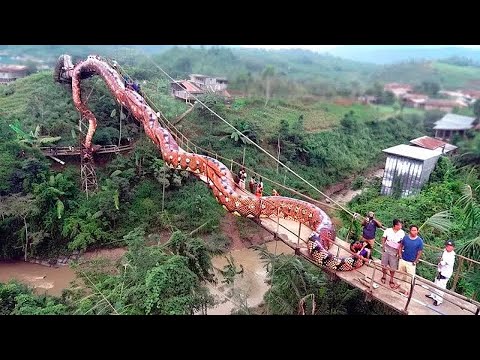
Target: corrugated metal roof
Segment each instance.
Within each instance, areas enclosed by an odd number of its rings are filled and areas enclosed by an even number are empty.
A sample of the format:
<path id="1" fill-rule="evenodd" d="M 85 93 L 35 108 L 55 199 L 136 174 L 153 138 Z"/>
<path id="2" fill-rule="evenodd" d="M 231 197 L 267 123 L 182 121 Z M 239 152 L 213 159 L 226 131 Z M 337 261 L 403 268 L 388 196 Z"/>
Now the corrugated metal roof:
<path id="1" fill-rule="evenodd" d="M 424 161 L 431 158 L 439 156 L 441 153 L 441 148 L 440 151 L 436 150 L 432 150 L 419 147 L 402 144 L 396 146 L 388 148 L 382 151 L 386 153 Z"/>
<path id="2" fill-rule="evenodd" d="M 457 147 L 441 140 L 437 139 L 428 136 L 424 136 L 412 140 L 409 142 L 420 147 L 432 150 L 440 149 L 444 147 L 446 153 L 453 150 L 457 148 Z"/>
<path id="3" fill-rule="evenodd" d="M 433 129 L 454 130 L 462 130 L 471 129 L 476 118 L 472 117 L 463 116 L 455 114 L 446 114 L 443 118 L 435 122 L 435 125 Z"/>
<path id="4" fill-rule="evenodd" d="M 203 93 L 204 91 L 192 83 L 186 80 L 182 81 L 177 81 L 177 83 L 184 87 L 188 92 L 193 93 Z"/>

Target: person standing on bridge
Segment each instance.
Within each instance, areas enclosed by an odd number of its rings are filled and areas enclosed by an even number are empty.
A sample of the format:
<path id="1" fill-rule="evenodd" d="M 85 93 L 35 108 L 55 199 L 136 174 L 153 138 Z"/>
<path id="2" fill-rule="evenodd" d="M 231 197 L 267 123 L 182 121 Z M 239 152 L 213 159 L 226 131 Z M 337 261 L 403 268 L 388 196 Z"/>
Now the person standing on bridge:
<path id="1" fill-rule="evenodd" d="M 387 266 L 390 270 L 390 279 L 389 284 L 392 289 L 397 289 L 400 285 L 394 282 L 394 274 L 397 269 L 398 271 L 399 259 L 399 254 L 398 250 L 401 242 L 405 235 L 404 231 L 402 229 L 402 222 L 398 219 L 393 219 L 393 227 L 385 230 L 382 239 L 382 253 L 381 262 L 383 275 L 381 279 L 381 283 L 385 284 L 386 282 Z"/>
<path id="2" fill-rule="evenodd" d="M 246 172 L 244 167 L 242 166 L 241 170 L 240 170 L 238 175 L 239 179 L 239 185 L 240 189 L 245 190 L 245 183 L 247 176 Z"/>
<path id="3" fill-rule="evenodd" d="M 418 234 L 418 226 L 414 225 L 411 225 L 409 234 L 404 237 L 401 242 L 399 247 L 398 252 L 400 258 L 399 265 L 399 270 L 408 274 L 413 278 L 415 276 L 417 263 L 418 263 L 423 251 L 423 240 Z M 399 290 L 407 296 L 409 295 L 409 291 L 401 288 Z M 401 280 L 405 282 L 407 281 L 407 275 L 403 274 Z"/>
<path id="4" fill-rule="evenodd" d="M 451 240 L 447 240 L 445 243 L 445 249 L 442 254 L 439 262 L 437 268 L 438 272 L 434 282 L 436 285 L 446 290 L 446 288 L 448 281 L 452 275 L 455 261 L 455 253 L 454 249 L 455 243 Z M 440 290 L 436 289 L 430 294 L 425 296 L 434 299 L 433 305 L 437 306 L 443 303 L 444 292 Z"/>
<path id="5" fill-rule="evenodd" d="M 251 193 L 254 194 L 255 194 L 256 184 L 255 176 L 252 176 L 249 183 L 249 188 Z"/>
<path id="6" fill-rule="evenodd" d="M 367 242 L 372 250 L 375 244 L 375 237 L 377 228 L 381 228 L 382 224 L 376 219 L 375 220 L 375 216 L 374 212 L 370 211 L 368 214 L 368 216 L 364 219 L 362 223 L 363 229 L 362 235 L 363 241 Z"/>
<path id="7" fill-rule="evenodd" d="M 259 198 L 263 196 L 263 192 L 264 188 L 263 184 L 262 177 L 260 177 L 259 182 L 258 182 L 255 195 Z"/>

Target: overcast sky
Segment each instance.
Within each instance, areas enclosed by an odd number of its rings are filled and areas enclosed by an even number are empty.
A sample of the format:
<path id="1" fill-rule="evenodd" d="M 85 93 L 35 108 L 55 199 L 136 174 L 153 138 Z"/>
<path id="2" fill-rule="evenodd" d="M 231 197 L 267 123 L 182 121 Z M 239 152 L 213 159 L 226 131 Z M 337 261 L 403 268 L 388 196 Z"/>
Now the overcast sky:
<path id="1" fill-rule="evenodd" d="M 242 47 L 254 48 L 275 49 L 288 49 L 297 48 L 305 49 L 313 51 L 323 52 L 328 51 L 342 45 L 239 45 Z M 421 46 L 432 48 L 439 47 L 448 47 L 453 46 L 457 47 L 476 48 L 480 49 L 480 45 L 423 45 Z M 402 45 L 395 45 L 401 48 Z"/>

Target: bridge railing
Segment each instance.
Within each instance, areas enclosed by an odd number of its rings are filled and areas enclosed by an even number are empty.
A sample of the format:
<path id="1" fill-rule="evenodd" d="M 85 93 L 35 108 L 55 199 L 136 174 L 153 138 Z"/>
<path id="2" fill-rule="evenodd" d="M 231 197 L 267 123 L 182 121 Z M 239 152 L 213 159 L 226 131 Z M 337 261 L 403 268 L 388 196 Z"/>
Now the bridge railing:
<path id="1" fill-rule="evenodd" d="M 448 302 L 461 309 L 476 315 L 480 314 L 480 302 L 474 300 L 450 290 L 441 288 L 434 283 L 418 275 L 413 275 L 399 270 L 395 270 L 394 279 L 409 286 L 408 294 L 405 298 L 405 305 L 402 312 L 407 313 L 414 293 L 415 286 L 421 286 L 432 292 L 436 289 L 452 297 L 443 296 L 444 302 Z M 288 246 L 295 250 L 297 254 L 301 255 L 313 264 L 318 265 L 310 256 L 297 251 L 300 249 L 300 241 L 306 244 L 308 239 L 304 239 L 301 235 L 302 223 L 299 223 L 299 229 L 297 233 L 293 231 L 280 223 L 280 217 L 276 217 L 277 229 L 273 234 Z M 366 291 L 373 296 L 374 284 L 386 289 L 390 292 L 399 294 L 398 292 L 383 284 L 379 284 L 375 279 L 376 271 L 383 271 L 383 267 L 378 263 L 374 261 L 368 263 L 364 263 L 364 266 L 372 268 L 372 276 L 367 278 L 366 282 L 370 285 Z M 282 238 L 278 236 L 280 227 L 285 230 L 294 238 L 298 238 L 296 247 L 293 242 Z M 345 246 L 344 246 L 337 240 L 334 244 L 337 248 L 337 258 L 341 249 L 346 251 L 349 254 L 355 255 Z M 461 301 L 467 302 L 475 306 L 476 311 L 462 304 Z M 262 226 L 261 221 L 255 221 Z M 359 272 L 360 268 L 352 271 Z M 420 285 L 421 282 L 425 285 Z M 334 274 L 338 275 L 337 273 L 333 272 Z"/>
<path id="2" fill-rule="evenodd" d="M 38 147 L 42 152 L 48 155 L 51 154 L 55 155 L 70 154 L 77 154 L 81 152 L 81 148 L 77 146 L 64 146 L 62 147 Z M 113 152 L 120 152 L 126 150 L 133 149 L 134 144 L 129 144 L 125 145 L 108 145 L 102 146 L 95 151 L 96 153 Z"/>
<path id="3" fill-rule="evenodd" d="M 291 194 L 295 195 L 320 206 L 338 209 L 338 208 L 327 203 L 323 202 L 301 193 L 285 185 L 271 179 L 257 172 L 241 163 L 229 158 L 222 156 L 217 153 L 201 147 L 197 145 L 188 138 L 175 126 L 168 121 L 165 117 L 162 122 L 167 128 L 180 146 L 190 152 L 201 153 L 223 161 L 226 165 L 230 164 L 230 171 L 233 171 L 233 166 L 235 165 L 239 168 L 243 167 L 248 171 L 246 172 L 257 176 L 261 176 L 265 181 L 270 183 L 279 188 L 287 191 Z M 463 272 L 463 265 L 464 263 L 480 265 L 480 262 L 458 254 L 455 255 L 459 260 L 453 279 L 452 291 L 454 291 L 459 278 Z M 437 265 L 420 258 L 420 262 L 432 267 L 436 267 Z M 429 244 L 424 244 L 426 248 L 429 248 L 443 251 L 443 249 Z M 378 251 L 375 247 L 373 251 Z"/>
<path id="4" fill-rule="evenodd" d="M 218 154 L 198 146 L 190 140 L 163 115 L 159 120 L 170 132 L 177 142 L 180 147 L 184 148 L 189 152 L 199 153 L 199 149 L 205 154 L 214 158 L 223 160 L 230 164 L 230 170 L 233 171 L 233 164 L 243 167 L 256 176 L 261 176 L 264 180 L 272 183 L 281 188 L 315 203 L 325 206 L 332 207 L 331 205 L 322 202 L 300 193 L 293 189 L 272 180 L 232 159 L 229 159 Z M 418 276 L 412 276 L 406 272 L 396 271 L 395 274 L 405 275 L 411 278 L 409 296 L 404 311 L 407 311 L 411 298 L 415 284 L 415 279 L 418 278 L 427 283 L 431 286 L 460 299 L 471 302 L 477 306 L 477 314 L 480 303 L 449 290 L 439 288 L 433 283 Z M 144 96 L 145 100 L 150 107 L 161 113 L 156 105 L 150 99 L 146 93 Z M 467 261 L 480 265 L 480 262 L 460 255 L 455 255 L 460 258 L 460 262 Z M 306 239 L 302 239 L 300 236 L 302 224 L 300 222 L 297 237 L 297 247 L 301 240 L 306 243 Z M 337 256 L 341 248 L 350 253 L 350 250 L 337 243 Z M 282 225 L 277 221 L 277 231 L 280 226 L 295 235 L 291 230 Z M 365 265 L 376 268 L 379 266 L 373 262 Z M 426 247 L 442 250 L 442 249 L 431 245 L 425 244 Z M 437 265 L 421 259 L 422 262 L 432 266 Z M 455 277 L 458 278 L 458 273 L 461 267 L 459 266 Z M 373 284 L 373 275 L 371 280 L 372 284 L 370 289 L 372 290 Z M 443 300 L 448 301 L 448 299 Z M 390 290 L 393 290 L 385 287 Z"/>

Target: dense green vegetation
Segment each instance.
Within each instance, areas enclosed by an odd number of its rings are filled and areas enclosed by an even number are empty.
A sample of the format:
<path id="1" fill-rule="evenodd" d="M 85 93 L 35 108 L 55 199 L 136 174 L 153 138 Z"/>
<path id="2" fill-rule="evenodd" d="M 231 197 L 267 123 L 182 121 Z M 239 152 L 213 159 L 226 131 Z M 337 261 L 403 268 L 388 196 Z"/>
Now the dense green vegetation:
<path id="1" fill-rule="evenodd" d="M 424 133 L 422 115 L 403 113 L 394 114 L 393 110 L 383 107 L 378 108 L 360 105 L 344 106 L 322 103 L 307 106 L 300 103 L 287 103 L 281 100 L 273 100 L 265 107 L 262 99 L 240 99 L 229 108 L 217 102 L 214 110 L 250 137 L 253 141 L 266 149 L 272 154 L 277 155 L 277 144 L 280 143 L 280 160 L 316 186 L 322 188 L 378 163 L 381 159 L 382 149 L 405 142 Z M 249 167 L 279 182 L 285 181 L 290 186 L 309 193 L 307 186 L 288 173 L 286 177 L 283 169 L 277 174 L 275 161 L 250 144 L 246 145 L 231 137 L 232 129 L 217 118 L 205 117 L 199 109 L 181 123 L 186 135 L 199 146 L 241 163 L 245 146 L 245 164 Z"/>
<path id="2" fill-rule="evenodd" d="M 48 259 L 77 250 L 129 245 L 129 251 L 120 264 L 91 264 L 91 268 L 78 267 L 79 275 L 84 284 L 80 289 L 68 291 L 61 300 L 34 296 L 22 286 L 9 284 L 0 288 L 8 302 L 1 304 L 3 313 L 187 314 L 204 309 L 212 301 L 205 290 L 203 280 L 210 280 L 211 254 L 226 249 L 228 244 L 219 227 L 225 211 L 218 205 L 206 186 L 188 173 L 175 171 L 165 167 L 159 153 L 125 109 L 120 109 L 99 79 L 93 78 L 82 82 L 83 91 L 99 123 L 94 140 L 96 144 L 118 144 L 133 139 L 136 147 L 130 153 L 97 157 L 98 193 L 87 198 L 79 189 L 78 160 L 69 160 L 64 168 L 55 167 L 38 151 L 36 137 L 25 142 L 22 133 L 34 132 L 40 125 L 40 136 L 61 137 L 57 145 L 78 144 L 78 115 L 73 105 L 69 87 L 53 83 L 51 71 L 43 71 L 17 81 L 0 91 L 0 239 L 0 259 L 39 257 Z M 280 147 L 279 160 L 321 189 L 385 162 L 381 150 L 431 132 L 433 122 L 443 114 L 401 108 L 384 93 L 384 106 L 362 105 L 340 99 L 319 99 L 318 96 L 340 94 L 344 97 L 363 92 L 361 81 L 367 84 L 372 67 L 305 52 L 271 52 L 252 50 L 173 48 L 155 57 L 173 76 L 182 77 L 191 72 L 234 76 L 231 85 L 247 94 L 227 106 L 220 98 L 205 96 L 203 101 L 247 137 L 248 141 L 200 105 L 176 126 L 199 147 L 241 163 L 245 150 L 245 165 L 272 179 L 318 198 L 317 193 L 280 167 L 252 144 L 260 145 L 275 157 Z M 455 139 L 463 151 L 456 168 L 449 160 L 441 162 L 430 183 L 419 196 L 403 199 L 379 196 L 379 184 L 374 184 L 350 205 L 353 211 L 362 213 L 372 208 L 385 223 L 400 216 L 407 223 L 423 224 L 435 213 L 449 209 L 454 219 L 449 236 L 459 240 L 461 251 L 478 259 L 478 194 L 479 184 L 471 165 L 480 163 L 479 135 L 469 134 L 468 139 Z M 298 260 L 279 257 L 270 259 L 271 267 L 286 269 L 271 277 L 273 287 L 266 297 L 268 312 L 278 314 L 295 313 L 300 300 L 314 294 L 319 305 L 315 313 L 352 313 L 383 312 L 369 305 L 359 304 L 360 296 L 355 290 L 329 283 L 320 271 Z M 142 82 L 142 89 L 169 120 L 185 112 L 187 106 L 169 96 L 169 82 L 143 57 L 135 53 L 123 65 L 128 74 Z M 446 235 L 427 225 L 421 231 L 428 243 L 440 246 Z M 459 290 L 473 297 L 477 279 L 474 272 L 459 282 Z M 271 92 L 267 102 L 265 69 L 270 65 L 275 69 L 269 72 Z M 433 269 L 419 266 L 421 276 L 433 279 Z M 265 181 L 266 195 L 275 186 Z M 436 254 L 426 252 L 426 258 L 433 262 Z M 23 131 L 12 131 L 12 123 Z M 299 290 L 293 295 L 291 283 Z M 439 70 L 453 71 L 450 65 Z M 298 271 L 302 278 L 291 278 Z M 345 235 L 346 229 L 340 227 L 339 233 Z"/>
<path id="3" fill-rule="evenodd" d="M 275 256 L 263 250 L 262 254 L 268 264 L 268 278 L 272 286 L 264 296 L 267 314 L 285 315 L 298 314 L 326 315 L 395 314 L 379 302 L 365 302 L 363 293 L 359 290 L 350 286 L 339 280 L 333 281 L 328 279 L 328 275 L 317 267 L 300 258 L 284 255 Z"/>
<path id="4" fill-rule="evenodd" d="M 408 232 L 408 227 L 413 224 L 420 226 L 420 236 L 424 239 L 425 243 L 443 250 L 445 239 L 453 239 L 456 243 L 456 252 L 478 261 L 480 257 L 480 239 L 478 235 L 480 231 L 480 183 L 477 169 L 469 167 L 457 166 L 448 158 L 442 157 L 430 178 L 429 182 L 418 195 L 400 198 L 380 196 L 380 183 L 374 183 L 367 185 L 365 191 L 348 205 L 352 211 L 363 214 L 374 210 L 377 218 L 386 226 L 391 228 L 394 217 L 404 220 L 404 229 Z M 476 266 L 470 266 L 461 278 L 456 290 L 469 296 L 478 296 L 476 289 L 479 274 Z M 428 279 L 434 279 L 436 272 L 436 267 L 421 262 L 416 270 L 418 274 Z M 437 258 L 440 250 L 425 248 L 422 258 L 430 263 L 437 264 Z M 356 221 L 354 231 L 356 238 L 361 234 L 360 224 Z M 342 228 L 339 232 L 342 236 L 346 235 L 347 228 Z M 378 242 L 382 235 L 381 231 L 376 234 Z M 348 221 L 346 214 L 342 213 L 343 218 Z M 447 211 L 443 216 L 438 214 Z"/>
<path id="5" fill-rule="evenodd" d="M 124 237 L 129 249 L 120 263 L 116 264 L 103 260 L 95 260 L 74 266 L 79 277 L 76 286 L 63 292 L 61 299 L 45 296 L 36 296 L 24 286 L 14 283 L 0 284 L 0 314 L 29 314 L 33 315 L 52 314 L 141 314 L 175 315 L 192 314 L 197 311 L 205 311 L 208 305 L 213 305 L 213 298 L 209 293 L 202 281 L 212 281 L 210 253 L 213 250 L 208 248 L 202 240 L 193 238 L 178 231 L 162 246 L 145 246 L 145 231 L 141 228 L 136 228 Z"/>

